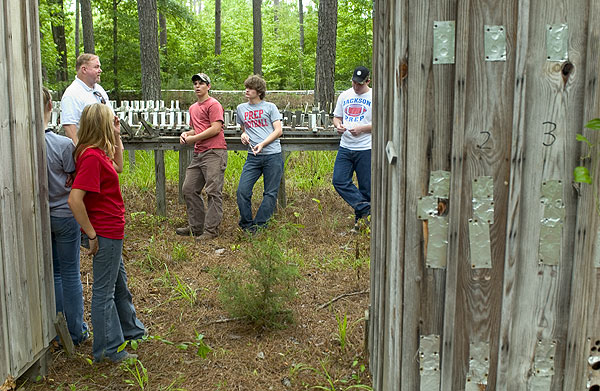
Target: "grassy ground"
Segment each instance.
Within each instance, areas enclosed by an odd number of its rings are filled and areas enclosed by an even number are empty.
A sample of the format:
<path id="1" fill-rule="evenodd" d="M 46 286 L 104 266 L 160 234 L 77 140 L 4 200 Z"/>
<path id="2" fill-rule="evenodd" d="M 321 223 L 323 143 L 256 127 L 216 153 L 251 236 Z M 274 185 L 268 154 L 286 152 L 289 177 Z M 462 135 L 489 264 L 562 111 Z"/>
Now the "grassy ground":
<path id="1" fill-rule="evenodd" d="M 335 193 L 330 183 L 335 153 L 316 152 L 292 153 L 286 165 L 288 207 L 278 211 L 274 224 L 265 232 L 252 237 L 245 236 L 237 227 L 238 214 L 235 199 L 235 190 L 244 159 L 243 153 L 230 152 L 225 186 L 224 205 L 225 214 L 220 237 L 207 243 L 174 235 L 175 228 L 186 224 L 185 207 L 177 202 L 177 154 L 165 153 L 168 183 L 167 218 L 154 215 L 154 187 L 152 154 L 138 152 L 135 173 L 126 168 L 121 177 L 123 195 L 126 201 L 126 237 L 124 243 L 124 258 L 134 302 L 140 318 L 146 325 L 150 338 L 126 349 L 139 354 L 139 360 L 122 364 L 91 364 L 91 341 L 77 348 L 75 357 L 69 357 L 60 349 L 53 353 L 54 362 L 47 377 L 38 384 L 23 384 L 20 389 L 33 390 L 301 390 L 311 389 L 338 390 L 371 389 L 364 344 L 364 314 L 368 304 L 370 235 L 368 228 L 357 234 L 349 233 L 353 223 L 352 209 Z M 232 270 L 246 270 L 249 277 L 257 273 L 248 268 L 248 262 L 260 244 L 274 238 L 282 243 L 280 255 L 285 266 L 296 268 L 299 274 L 292 287 L 295 293 L 285 307 L 293 316 L 280 327 L 268 328 L 251 323 L 244 319 L 232 319 L 219 298 L 219 276 Z M 82 277 L 88 324 L 92 282 L 91 259 L 85 254 L 82 258 Z M 255 189 L 255 196 L 263 194 L 260 181 Z M 284 230 L 292 233 L 284 237 L 279 234 Z"/>

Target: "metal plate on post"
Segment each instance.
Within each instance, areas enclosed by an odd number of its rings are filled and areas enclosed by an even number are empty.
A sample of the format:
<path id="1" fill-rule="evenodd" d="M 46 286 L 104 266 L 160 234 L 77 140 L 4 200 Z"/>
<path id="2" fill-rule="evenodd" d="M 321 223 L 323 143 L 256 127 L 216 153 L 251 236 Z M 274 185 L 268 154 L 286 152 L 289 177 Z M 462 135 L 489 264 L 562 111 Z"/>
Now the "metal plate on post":
<path id="1" fill-rule="evenodd" d="M 539 339 L 536 345 L 533 367 L 533 375 L 529 380 L 529 385 L 528 390 L 535 391 L 546 391 L 550 389 L 552 381 L 552 377 L 554 374 L 554 361 L 556 346 L 556 341 L 547 339 Z"/>
<path id="2" fill-rule="evenodd" d="M 446 263 L 448 240 L 448 222 L 447 218 L 441 217 L 431 217 L 428 222 L 428 236 L 427 247 L 426 266 L 430 268 L 446 268 Z"/>
<path id="3" fill-rule="evenodd" d="M 429 194 L 435 196 L 439 198 L 448 199 L 449 197 L 450 179 L 451 173 L 448 171 L 444 171 L 440 170 L 438 171 L 432 171 L 430 175 L 429 186 Z"/>
<path id="4" fill-rule="evenodd" d="M 596 268 L 600 268 L 600 228 L 597 233 L 595 249 L 594 261 L 594 265 Z"/>
<path id="5" fill-rule="evenodd" d="M 554 375 L 554 360 L 556 348 L 556 341 L 548 339 L 539 339 L 537 343 L 535 351 L 534 368 L 534 376 L 550 376 Z"/>
<path id="6" fill-rule="evenodd" d="M 485 61 L 506 61 L 506 32 L 504 26 L 499 26 L 485 25 L 484 40 Z"/>
<path id="7" fill-rule="evenodd" d="M 433 21 L 433 64 L 454 64 L 455 60 L 455 21 Z"/>
<path id="8" fill-rule="evenodd" d="M 426 196 L 424 197 L 420 197 L 418 201 L 417 216 L 418 220 L 427 220 L 431 217 L 437 216 L 438 210 L 438 198 L 434 196 Z"/>
<path id="9" fill-rule="evenodd" d="M 473 219 L 490 224 L 494 224 L 494 212 L 493 189 L 493 178 L 490 176 L 481 176 L 473 179 L 472 184 L 472 189 L 473 195 L 472 199 Z"/>
<path id="10" fill-rule="evenodd" d="M 568 60 L 568 41 L 569 37 L 567 24 L 554 24 L 552 25 L 547 25 L 546 28 L 547 32 L 546 37 L 547 61 L 554 61 L 563 62 Z"/>
<path id="11" fill-rule="evenodd" d="M 489 343 L 485 342 L 470 342 L 470 348 L 469 371 L 466 378 L 465 391 L 480 391 L 483 386 L 487 385 L 487 381 L 489 372 L 489 351 L 490 353 Z"/>
<path id="12" fill-rule="evenodd" d="M 420 369 L 421 381 L 420 390 L 424 391 L 439 390 L 440 386 L 440 336 L 437 335 L 420 336 L 419 356 L 420 360 Z"/>
<path id="13" fill-rule="evenodd" d="M 539 247 L 539 263 L 552 266 L 558 265 L 561 255 L 562 231 L 563 220 L 565 215 L 565 206 L 563 200 L 563 184 L 561 180 L 547 180 L 542 182 L 541 197 L 541 203 L 543 207 L 543 216 L 541 220 Z"/>
<path id="14" fill-rule="evenodd" d="M 469 236 L 471 269 L 486 268 L 492 268 L 491 255 L 491 249 L 489 227 L 487 223 L 471 219 L 469 221 Z"/>
<path id="15" fill-rule="evenodd" d="M 542 225 L 540 231 L 539 259 L 539 263 L 550 266 L 555 266 L 559 264 L 562 239 L 562 225 L 554 226 L 550 226 Z"/>

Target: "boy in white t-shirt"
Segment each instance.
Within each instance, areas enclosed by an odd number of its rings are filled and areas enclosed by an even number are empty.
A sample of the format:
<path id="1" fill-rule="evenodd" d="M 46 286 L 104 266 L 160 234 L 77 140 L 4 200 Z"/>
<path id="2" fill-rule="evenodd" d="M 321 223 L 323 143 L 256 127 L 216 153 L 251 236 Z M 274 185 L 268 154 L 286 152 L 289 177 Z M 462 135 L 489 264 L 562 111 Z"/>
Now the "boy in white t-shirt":
<path id="1" fill-rule="evenodd" d="M 371 162 L 372 101 L 372 92 L 369 86 L 370 79 L 367 67 L 359 66 L 354 71 L 352 79 L 352 87 L 341 94 L 338 98 L 334 113 L 333 123 L 337 131 L 342 135 L 334 167 L 332 183 L 339 195 L 355 210 L 355 229 L 358 229 L 358 221 L 363 218 L 367 218 L 370 214 Z M 355 171 L 358 182 L 358 189 L 354 184 L 352 180 Z"/>

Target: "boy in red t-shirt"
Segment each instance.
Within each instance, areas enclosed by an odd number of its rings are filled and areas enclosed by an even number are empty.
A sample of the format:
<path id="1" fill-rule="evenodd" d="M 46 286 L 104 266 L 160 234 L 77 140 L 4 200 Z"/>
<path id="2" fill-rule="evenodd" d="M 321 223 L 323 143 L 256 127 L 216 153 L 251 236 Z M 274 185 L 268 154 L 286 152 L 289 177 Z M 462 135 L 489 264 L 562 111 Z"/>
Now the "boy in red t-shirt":
<path id="1" fill-rule="evenodd" d="M 176 228 L 176 234 L 184 236 L 196 236 L 198 240 L 209 240 L 218 237 L 218 228 L 222 220 L 223 213 L 222 202 L 222 190 L 224 182 L 224 175 L 227 163 L 227 146 L 225 140 L 223 126 L 224 121 L 222 105 L 208 94 L 211 86 L 210 78 L 205 73 L 199 73 L 191 77 L 198 101 L 189 107 L 191 130 L 182 133 L 180 137 L 180 144 L 195 144 L 193 158 L 187 169 L 182 190 L 188 214 L 188 227 Z M 207 205 L 206 210 L 201 192 L 204 188 L 207 195 Z"/>

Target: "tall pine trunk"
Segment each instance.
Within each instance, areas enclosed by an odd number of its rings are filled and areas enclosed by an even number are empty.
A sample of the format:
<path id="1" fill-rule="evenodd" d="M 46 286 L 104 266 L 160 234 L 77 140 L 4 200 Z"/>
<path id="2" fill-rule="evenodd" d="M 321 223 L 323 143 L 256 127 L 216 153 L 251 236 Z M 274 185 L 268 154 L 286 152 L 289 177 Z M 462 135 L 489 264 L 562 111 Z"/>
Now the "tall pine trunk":
<path id="1" fill-rule="evenodd" d="M 158 33 L 157 10 L 157 4 L 156 0 L 137 0 L 138 15 L 140 39 L 140 56 L 142 76 L 141 82 L 142 88 L 142 99 L 147 100 L 161 100 L 161 94 L 160 65 L 159 56 Z"/>
<path id="2" fill-rule="evenodd" d="M 117 102 L 121 101 L 120 91 L 120 87 L 118 75 L 118 26 L 117 22 L 118 20 L 117 15 L 118 9 L 117 7 L 120 1 L 121 0 L 112 0 L 112 17 L 113 29 L 112 33 L 113 49 L 113 76 L 114 74 L 113 87 L 114 91 L 113 93 L 113 97 Z"/>
<path id="3" fill-rule="evenodd" d="M 299 20 L 300 40 L 300 49 L 303 54 L 304 51 L 304 17 L 303 6 L 303 2 L 302 0 L 298 0 L 298 8 Z"/>
<path id="4" fill-rule="evenodd" d="M 221 0 L 215 0 L 215 55 L 220 55 L 221 53 L 221 45 L 222 47 L 221 38 Z"/>
<path id="5" fill-rule="evenodd" d="M 333 104 L 335 96 L 334 85 L 337 24 L 337 0 L 319 0 L 318 17 L 318 35 L 316 53 L 315 96 L 314 95 L 315 103 L 320 104 L 321 108 L 326 110 L 330 110 Z"/>
<path id="6" fill-rule="evenodd" d="M 166 57 L 167 53 L 167 28 L 166 17 L 164 13 L 163 12 L 159 12 L 159 26 L 160 28 L 159 33 L 159 37 L 160 51 L 162 55 Z"/>
<path id="7" fill-rule="evenodd" d="M 253 70 L 254 74 L 262 74 L 262 29 L 261 6 L 262 0 L 252 0 L 253 6 Z"/>
<path id="8" fill-rule="evenodd" d="M 91 2 L 90 0 L 79 0 L 81 7 L 81 13 L 83 36 L 84 52 L 89 53 L 95 53 L 95 44 L 94 39 L 93 20 Z"/>
<path id="9" fill-rule="evenodd" d="M 274 32 L 276 38 L 278 34 L 278 16 L 279 4 L 279 0 L 273 0 L 273 5 L 274 21 L 273 19 L 274 25 Z"/>
<path id="10" fill-rule="evenodd" d="M 51 25 L 53 38 L 58 54 L 58 60 L 57 58 L 58 68 L 56 74 L 56 81 L 64 83 L 59 83 L 60 87 L 59 96 L 63 93 L 66 88 L 66 83 L 68 79 L 67 50 L 64 24 L 65 20 L 63 0 L 50 0 L 49 2 L 52 6 L 51 17 Z"/>
<path id="11" fill-rule="evenodd" d="M 79 49 L 80 43 L 80 4 L 79 0 L 75 0 L 76 4 L 75 28 L 75 58 L 79 57 L 80 51 L 80 47 Z"/>

